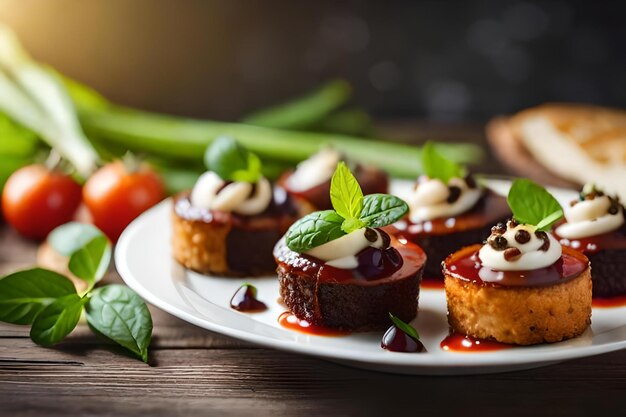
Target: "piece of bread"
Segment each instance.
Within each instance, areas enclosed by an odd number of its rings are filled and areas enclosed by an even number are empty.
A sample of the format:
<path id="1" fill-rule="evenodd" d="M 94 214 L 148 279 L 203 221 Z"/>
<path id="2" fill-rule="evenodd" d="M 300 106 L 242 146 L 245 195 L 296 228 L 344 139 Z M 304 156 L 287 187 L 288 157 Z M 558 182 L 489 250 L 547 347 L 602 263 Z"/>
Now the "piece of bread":
<path id="1" fill-rule="evenodd" d="M 626 111 L 589 105 L 556 103 L 543 105 L 525 110 L 510 117 L 498 117 L 489 122 L 486 128 L 487 137 L 497 156 L 517 174 L 529 177 L 543 183 L 561 186 L 573 186 L 577 188 L 589 182 L 595 183 L 609 193 L 619 195 L 622 200 L 626 200 Z"/>

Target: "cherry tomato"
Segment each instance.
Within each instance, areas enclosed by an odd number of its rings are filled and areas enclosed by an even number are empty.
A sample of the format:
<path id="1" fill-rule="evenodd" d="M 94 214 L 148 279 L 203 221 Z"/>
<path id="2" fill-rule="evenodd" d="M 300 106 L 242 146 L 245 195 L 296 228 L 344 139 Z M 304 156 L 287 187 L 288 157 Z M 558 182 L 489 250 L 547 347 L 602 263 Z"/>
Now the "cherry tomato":
<path id="1" fill-rule="evenodd" d="M 129 223 L 146 210 L 162 200 L 164 196 L 164 187 L 162 181 L 158 175 L 146 165 L 140 165 L 137 169 L 129 170 L 122 161 L 115 161 L 104 166 L 90 177 L 83 188 L 83 200 L 92 216 L 94 224 L 104 232 L 114 243 Z"/>
<path id="2" fill-rule="evenodd" d="M 54 228 L 71 221 L 81 201 L 81 186 L 69 176 L 57 170 L 50 170 L 42 165 L 29 165 L 14 172 L 9 178 L 2 193 L 2 208 L 6 221 L 25 237 L 36 239 L 44 239 Z"/>

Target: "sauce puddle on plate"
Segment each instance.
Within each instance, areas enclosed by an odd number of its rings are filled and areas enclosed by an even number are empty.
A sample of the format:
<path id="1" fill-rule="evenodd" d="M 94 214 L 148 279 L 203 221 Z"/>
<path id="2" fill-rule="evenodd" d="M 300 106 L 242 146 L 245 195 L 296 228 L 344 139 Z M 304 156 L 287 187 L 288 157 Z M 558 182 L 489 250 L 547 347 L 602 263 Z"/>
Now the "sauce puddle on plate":
<path id="1" fill-rule="evenodd" d="M 458 333 L 452 333 L 445 338 L 440 344 L 441 348 L 446 351 L 463 352 L 471 353 L 474 352 L 495 351 L 514 347 L 514 345 L 507 344 L 494 341 L 480 339 Z"/>
<path id="2" fill-rule="evenodd" d="M 305 320 L 302 320 L 298 318 L 290 312 L 286 311 L 279 316 L 278 321 L 280 325 L 288 329 L 311 335 L 322 336 L 345 336 L 350 334 L 352 332 L 328 328 L 327 327 L 315 325 Z"/>

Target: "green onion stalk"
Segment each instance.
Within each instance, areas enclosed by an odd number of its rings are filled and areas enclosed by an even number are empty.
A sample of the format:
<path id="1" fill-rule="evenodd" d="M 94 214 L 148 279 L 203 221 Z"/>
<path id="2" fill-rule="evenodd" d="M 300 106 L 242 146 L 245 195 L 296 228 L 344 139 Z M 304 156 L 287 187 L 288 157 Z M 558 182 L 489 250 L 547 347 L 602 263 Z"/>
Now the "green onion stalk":
<path id="1" fill-rule="evenodd" d="M 205 149 L 218 136 L 231 136 L 265 160 L 294 164 L 307 158 L 324 146 L 330 146 L 344 153 L 350 158 L 364 163 L 376 165 L 393 176 L 411 178 L 421 173 L 420 147 L 386 141 L 360 138 L 341 134 L 289 131 L 243 124 L 192 119 L 153 113 L 111 105 L 107 109 L 91 108 L 79 109 L 81 124 L 89 136 L 95 136 L 103 143 L 114 145 L 123 145 L 136 152 L 145 152 L 166 158 L 197 160 L 201 159 Z M 481 150 L 474 145 L 464 144 L 437 144 L 438 150 L 450 159 L 462 163 L 474 162 L 481 157 Z"/>

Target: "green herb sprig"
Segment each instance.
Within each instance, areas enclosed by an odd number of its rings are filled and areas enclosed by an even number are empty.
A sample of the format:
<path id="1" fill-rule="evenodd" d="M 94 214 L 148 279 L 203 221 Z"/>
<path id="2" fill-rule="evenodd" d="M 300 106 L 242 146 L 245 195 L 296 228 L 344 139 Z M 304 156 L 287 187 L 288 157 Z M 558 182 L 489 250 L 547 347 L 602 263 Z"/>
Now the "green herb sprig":
<path id="1" fill-rule="evenodd" d="M 334 210 L 325 210 L 312 213 L 300 219 L 290 227 L 286 235 L 286 244 L 292 250 L 300 253 L 334 240 L 363 227 L 382 227 L 393 223 L 402 218 L 408 212 L 408 205 L 400 198 L 386 194 L 371 194 L 364 197 L 359 184 L 344 162 L 339 162 L 331 180 L 330 193 L 331 200 Z"/>
<path id="2" fill-rule="evenodd" d="M 206 167 L 219 175 L 222 179 L 227 180 L 255 183 L 260 179 L 262 164 L 258 156 L 250 152 L 233 138 L 223 136 L 216 139 L 206 150 L 204 159 Z"/>
<path id="3" fill-rule="evenodd" d="M 49 346 L 60 342 L 76 327 L 84 310 L 88 324 L 95 331 L 132 352 L 146 362 L 152 331 L 152 320 L 147 305 L 134 291 L 123 285 L 111 284 L 94 289 L 94 285 L 102 278 L 108 267 L 111 257 L 111 243 L 98 229 L 91 225 L 76 223 L 69 223 L 54 230 L 48 238 L 48 242 L 58 253 L 69 257 L 68 270 L 88 284 L 87 290 L 82 294 L 78 294 L 74 285 L 69 278 L 51 270 L 36 268 L 16 272 L 0 279 L 0 321 L 14 324 L 31 325 L 30 337 L 36 343 L 43 346 Z"/>
<path id="4" fill-rule="evenodd" d="M 438 151 L 435 144 L 429 141 L 423 147 L 421 151 L 421 155 L 422 168 L 425 175 L 433 179 L 440 179 L 445 185 L 451 178 L 458 177 L 463 178 L 466 174 L 464 167 L 454 162 L 447 158 Z"/>
<path id="5" fill-rule="evenodd" d="M 399 318 L 395 316 L 391 313 L 388 313 L 390 318 L 395 326 L 412 338 L 416 340 L 420 340 L 419 334 L 415 328 L 407 323 L 406 323 Z"/>
<path id="6" fill-rule="evenodd" d="M 548 231 L 554 223 L 563 217 L 563 209 L 555 198 L 544 188 L 530 180 L 526 179 L 516 179 L 513 183 L 507 197 L 508 204 L 512 211 L 514 219 L 520 223 L 534 225 L 539 231 Z"/>

